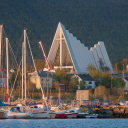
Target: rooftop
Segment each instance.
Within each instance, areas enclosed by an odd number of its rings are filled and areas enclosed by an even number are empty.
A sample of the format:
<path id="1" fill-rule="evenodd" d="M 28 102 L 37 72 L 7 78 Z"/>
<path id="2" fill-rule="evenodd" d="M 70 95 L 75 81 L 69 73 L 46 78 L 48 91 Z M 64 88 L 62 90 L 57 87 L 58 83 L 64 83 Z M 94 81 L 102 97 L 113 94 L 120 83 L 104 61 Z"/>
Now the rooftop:
<path id="1" fill-rule="evenodd" d="M 95 81 L 91 76 L 87 74 L 88 75 L 82 74 L 84 75 L 78 75 L 82 80 L 89 81 Z"/>
<path id="2" fill-rule="evenodd" d="M 47 71 L 37 71 L 39 76 L 42 77 L 47 77 Z M 49 77 L 52 77 L 52 75 L 53 74 L 49 73 Z"/>

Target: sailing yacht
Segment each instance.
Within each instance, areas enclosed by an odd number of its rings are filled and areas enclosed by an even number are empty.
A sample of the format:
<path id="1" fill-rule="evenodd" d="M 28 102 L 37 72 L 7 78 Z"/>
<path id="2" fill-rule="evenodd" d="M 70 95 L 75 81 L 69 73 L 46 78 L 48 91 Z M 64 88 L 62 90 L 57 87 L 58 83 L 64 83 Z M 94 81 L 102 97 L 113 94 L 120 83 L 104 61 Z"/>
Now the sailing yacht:
<path id="1" fill-rule="evenodd" d="M 42 104 L 36 104 L 38 105 L 30 106 L 29 111 L 31 114 L 31 118 L 34 119 L 45 119 L 50 118 L 49 112 L 51 111 L 49 111 L 47 106 Z"/>
<path id="2" fill-rule="evenodd" d="M 13 107 L 10 109 L 6 110 L 7 114 L 9 119 L 26 119 L 31 117 L 32 116 L 31 113 L 27 112 L 25 112 L 21 111 L 21 107 Z"/>

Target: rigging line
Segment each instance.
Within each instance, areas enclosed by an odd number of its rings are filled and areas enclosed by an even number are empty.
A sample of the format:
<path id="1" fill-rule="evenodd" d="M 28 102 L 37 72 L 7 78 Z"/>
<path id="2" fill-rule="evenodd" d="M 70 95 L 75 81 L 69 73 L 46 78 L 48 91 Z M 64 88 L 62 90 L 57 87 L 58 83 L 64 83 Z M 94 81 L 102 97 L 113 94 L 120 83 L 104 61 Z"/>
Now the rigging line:
<path id="1" fill-rule="evenodd" d="M 18 66 L 18 64 L 15 56 L 11 46 L 10 41 L 9 44 L 10 52 L 12 53 L 12 57 L 13 56 L 16 63 L 17 68 Z M 12 62 L 13 62 L 13 61 L 12 60 Z"/>
<path id="2" fill-rule="evenodd" d="M 27 33 L 26 34 L 28 43 L 31 55 L 34 67 L 38 78 L 38 81 L 40 81 L 39 77 L 36 66 L 35 65 L 35 64 L 32 52 L 28 38 Z M 47 104 L 45 99 L 42 87 L 40 83 L 41 82 L 39 82 L 42 94 L 42 98 L 44 99 L 46 104 Z"/>
<path id="3" fill-rule="evenodd" d="M 21 64 L 22 60 L 21 58 L 20 64 L 18 68 L 17 72 L 13 85 L 10 95 L 10 99 L 11 98 L 14 87 L 14 86 L 16 82 L 19 71 Z"/>
<path id="4" fill-rule="evenodd" d="M 3 28 L 3 36 L 4 34 L 6 38 L 7 37 L 6 33 L 4 29 L 4 26 Z M 9 44 L 12 51 L 13 52 L 12 48 L 11 48 L 10 41 Z M 4 49 L 4 48 L 3 47 L 3 49 Z M 14 54 L 15 53 L 13 53 L 13 54 Z M 12 61 L 13 63 L 13 60 Z M 17 65 L 18 65 L 18 64 L 17 63 Z"/>
<path id="5" fill-rule="evenodd" d="M 10 55 L 9 58 L 11 61 L 9 61 L 9 64 L 10 64 L 10 62 L 12 63 L 12 66 L 10 68 L 13 68 L 14 69 L 14 65 L 13 64 L 14 62 L 12 61 L 13 57 L 11 51 L 9 50 L 9 54 Z M 11 61 L 12 61 L 12 62 Z"/>
<path id="6" fill-rule="evenodd" d="M 17 49 L 16 53 L 15 58 L 17 58 L 19 49 L 20 45 L 21 47 L 23 36 L 23 32 L 18 46 Z"/>

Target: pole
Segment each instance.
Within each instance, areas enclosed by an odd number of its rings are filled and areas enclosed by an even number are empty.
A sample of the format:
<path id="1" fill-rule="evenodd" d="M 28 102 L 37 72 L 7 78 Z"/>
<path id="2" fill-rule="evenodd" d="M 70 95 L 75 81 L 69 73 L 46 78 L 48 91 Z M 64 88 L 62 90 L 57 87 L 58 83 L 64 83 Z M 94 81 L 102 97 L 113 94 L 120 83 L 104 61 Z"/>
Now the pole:
<path id="1" fill-rule="evenodd" d="M 0 70 L 1 68 L 1 58 L 2 60 L 1 56 L 1 52 L 2 40 L 2 29 L 3 25 L 0 25 Z"/>
<path id="2" fill-rule="evenodd" d="M 24 53 L 23 52 L 24 43 L 22 43 L 22 101 L 23 99 L 23 83 L 24 85 L 23 78 L 24 80 L 23 75 L 24 71 L 23 73 L 23 69 L 24 65 L 23 67 L 24 62 L 23 59 L 24 61 L 23 57 Z"/>
<path id="3" fill-rule="evenodd" d="M 8 47 L 8 38 L 6 38 L 6 53 L 7 65 L 7 92 L 9 96 L 9 60 Z"/>
<path id="4" fill-rule="evenodd" d="M 26 30 L 24 28 L 24 80 L 25 92 L 25 101 L 26 99 Z"/>
<path id="5" fill-rule="evenodd" d="M 48 88 L 49 81 L 48 83 L 49 79 L 49 72 L 47 70 L 47 101 L 48 103 L 49 93 L 49 86 Z"/>

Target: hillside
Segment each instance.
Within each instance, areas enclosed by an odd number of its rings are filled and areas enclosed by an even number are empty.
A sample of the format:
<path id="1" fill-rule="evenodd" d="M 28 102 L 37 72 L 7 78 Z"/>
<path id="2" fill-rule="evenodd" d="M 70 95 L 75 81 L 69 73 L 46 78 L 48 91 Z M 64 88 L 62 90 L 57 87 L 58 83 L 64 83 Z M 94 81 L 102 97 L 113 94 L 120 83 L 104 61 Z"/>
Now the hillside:
<path id="1" fill-rule="evenodd" d="M 113 59 L 115 63 L 118 58 L 128 58 L 127 50 L 128 48 L 128 0 L 78 0 L 80 1 L 72 0 L 12 0 L 14 1 L 6 0 L 0 0 L 0 24 L 4 24 L 4 29 L 9 39 L 15 54 L 24 28 L 27 28 L 27 31 L 32 48 L 33 53 L 35 58 L 43 59 L 41 50 L 39 50 L 38 41 L 42 39 L 46 53 L 48 54 L 57 26 L 59 21 L 63 23 L 66 29 L 67 29 L 83 43 L 88 47 L 92 46 L 96 43 L 101 40 L 105 43 L 110 59 Z"/>

